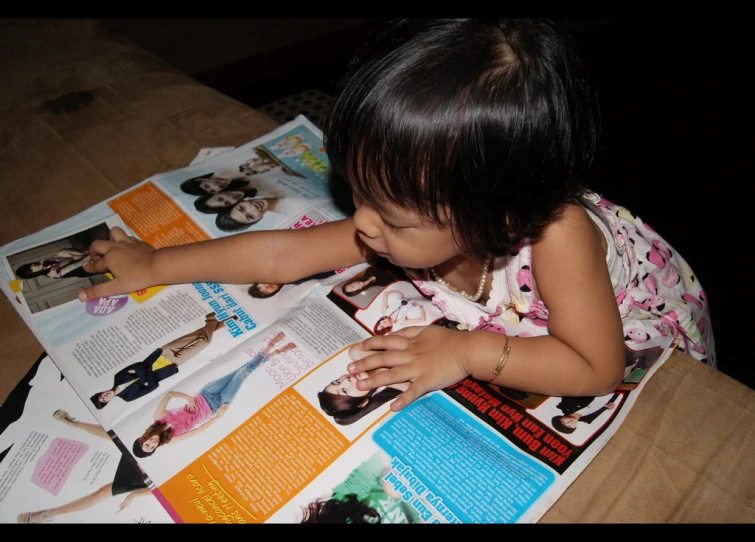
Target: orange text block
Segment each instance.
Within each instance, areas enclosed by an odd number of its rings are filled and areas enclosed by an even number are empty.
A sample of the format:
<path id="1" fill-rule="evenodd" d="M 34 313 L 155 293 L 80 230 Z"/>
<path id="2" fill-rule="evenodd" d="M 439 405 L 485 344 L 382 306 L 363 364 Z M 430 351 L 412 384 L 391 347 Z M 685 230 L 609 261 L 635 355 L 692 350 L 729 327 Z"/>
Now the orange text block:
<path id="1" fill-rule="evenodd" d="M 210 239 L 207 235 L 167 196 L 151 183 L 148 182 L 111 201 L 109 205 L 138 237 L 155 248 L 181 245 Z"/>
<path id="2" fill-rule="evenodd" d="M 219 443 L 160 487 L 160 491 L 183 521 L 189 523 L 236 523 L 263 522 L 308 484 L 341 454 L 350 443 L 295 391 L 289 388 Z"/>

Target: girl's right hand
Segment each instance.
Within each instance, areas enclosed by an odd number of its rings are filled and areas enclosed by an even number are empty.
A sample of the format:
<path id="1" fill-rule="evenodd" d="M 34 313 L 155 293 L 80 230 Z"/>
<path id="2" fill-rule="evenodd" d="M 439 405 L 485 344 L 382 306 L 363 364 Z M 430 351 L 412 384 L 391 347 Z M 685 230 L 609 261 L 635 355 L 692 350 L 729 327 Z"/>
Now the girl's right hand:
<path id="1" fill-rule="evenodd" d="M 110 241 L 96 240 L 92 243 L 89 249 L 91 260 L 83 265 L 84 270 L 90 273 L 103 273 L 108 271 L 114 276 L 113 280 L 86 288 L 80 291 L 78 296 L 80 301 L 85 301 L 102 297 L 129 293 L 145 289 L 155 285 L 151 272 L 152 256 L 155 250 L 151 246 L 128 235 L 119 227 L 115 227 L 110 230 Z"/>

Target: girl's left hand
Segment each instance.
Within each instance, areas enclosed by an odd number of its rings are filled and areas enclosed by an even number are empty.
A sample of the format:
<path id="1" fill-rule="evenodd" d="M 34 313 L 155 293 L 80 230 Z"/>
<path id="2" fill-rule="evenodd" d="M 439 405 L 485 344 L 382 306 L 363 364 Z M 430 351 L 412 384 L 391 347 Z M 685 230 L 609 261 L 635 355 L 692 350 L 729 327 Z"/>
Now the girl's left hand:
<path id="1" fill-rule="evenodd" d="M 409 388 L 390 405 L 391 411 L 398 411 L 429 391 L 441 389 L 458 382 L 470 374 L 466 368 L 463 348 L 465 333 L 433 325 L 408 327 L 384 336 L 374 336 L 361 343 L 361 350 L 374 352 L 365 357 L 348 365 L 348 371 L 359 379 L 356 387 L 361 390 L 367 390 L 399 383 L 410 382 Z M 363 374 L 380 368 L 387 369 L 369 375 Z"/>
<path id="2" fill-rule="evenodd" d="M 187 400 L 187 410 L 193 414 L 196 410 L 196 403 L 194 398 L 192 397 L 191 399 Z"/>

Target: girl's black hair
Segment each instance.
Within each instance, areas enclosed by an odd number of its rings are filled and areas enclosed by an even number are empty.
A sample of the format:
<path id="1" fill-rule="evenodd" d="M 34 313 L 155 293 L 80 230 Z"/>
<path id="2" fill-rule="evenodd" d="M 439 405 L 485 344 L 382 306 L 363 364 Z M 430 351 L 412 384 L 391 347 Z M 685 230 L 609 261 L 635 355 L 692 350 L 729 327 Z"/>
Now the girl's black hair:
<path id="1" fill-rule="evenodd" d="M 412 210 L 436 224 L 445 225 L 451 220 L 463 249 L 476 256 L 495 256 L 513 253 L 523 238 L 538 239 L 547 225 L 559 217 L 565 203 L 574 200 L 585 191 L 585 177 L 596 151 L 600 120 L 596 97 L 568 37 L 550 21 L 509 19 L 487 20 L 457 19 L 429 20 L 397 20 L 370 40 L 351 63 L 344 85 L 333 103 L 324 127 L 324 139 L 335 180 L 346 179 L 358 197 L 374 203 L 388 202 Z"/>

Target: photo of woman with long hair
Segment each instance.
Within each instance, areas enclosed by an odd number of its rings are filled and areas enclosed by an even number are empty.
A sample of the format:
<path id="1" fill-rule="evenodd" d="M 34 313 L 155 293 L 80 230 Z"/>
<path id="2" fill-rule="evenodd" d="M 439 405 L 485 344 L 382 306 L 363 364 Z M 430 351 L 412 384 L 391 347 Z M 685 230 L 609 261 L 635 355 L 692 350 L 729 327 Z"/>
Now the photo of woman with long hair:
<path id="1" fill-rule="evenodd" d="M 338 292 L 347 297 L 350 302 L 362 308 L 366 308 L 381 289 L 397 281 L 397 279 L 393 274 L 386 270 L 378 267 L 371 266 L 335 287 L 334 291 Z"/>
<path id="2" fill-rule="evenodd" d="M 262 350 L 249 361 L 237 369 L 203 386 L 199 392 L 193 396 L 177 391 L 169 391 L 163 398 L 154 412 L 154 421 L 141 436 L 134 441 L 132 450 L 135 456 L 139 458 L 149 457 L 160 447 L 183 441 L 204 431 L 223 416 L 247 378 L 261 365 L 270 358 L 297 348 L 294 343 L 290 342 L 278 349 L 273 348 L 286 337 L 283 332 L 277 332 Z M 184 405 L 171 409 L 167 409 L 170 400 L 175 398 L 185 401 Z"/>
<path id="3" fill-rule="evenodd" d="M 338 425 L 350 425 L 358 421 L 371 412 L 395 399 L 408 388 L 409 383 L 395 384 L 381 388 L 375 388 L 371 390 L 359 390 L 356 386 L 358 379 L 353 374 L 343 374 L 330 382 L 317 395 L 320 407 L 325 414 L 332 417 Z M 359 343 L 349 348 L 349 357 L 354 361 L 361 359 L 372 352 L 361 350 Z"/>
<path id="4" fill-rule="evenodd" d="M 336 274 L 335 270 L 326 272 L 320 273 L 285 284 L 261 283 L 251 284 L 247 290 L 248 295 L 257 299 L 264 299 L 269 298 L 279 293 L 283 286 L 290 285 L 295 286 L 311 280 L 324 280 Z"/>
<path id="5" fill-rule="evenodd" d="M 235 190 L 248 191 L 254 188 L 253 181 L 243 176 L 232 176 L 228 174 L 233 172 L 229 172 L 223 175 L 212 173 L 203 175 L 186 180 L 181 183 L 180 188 L 186 194 L 197 196 L 210 196 L 219 192 Z"/>

